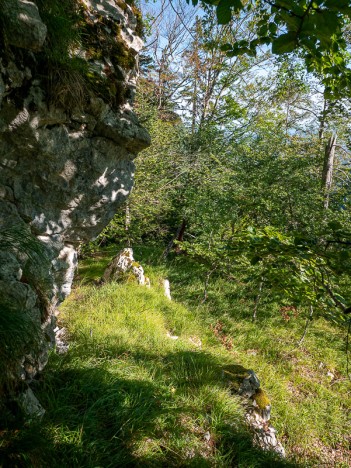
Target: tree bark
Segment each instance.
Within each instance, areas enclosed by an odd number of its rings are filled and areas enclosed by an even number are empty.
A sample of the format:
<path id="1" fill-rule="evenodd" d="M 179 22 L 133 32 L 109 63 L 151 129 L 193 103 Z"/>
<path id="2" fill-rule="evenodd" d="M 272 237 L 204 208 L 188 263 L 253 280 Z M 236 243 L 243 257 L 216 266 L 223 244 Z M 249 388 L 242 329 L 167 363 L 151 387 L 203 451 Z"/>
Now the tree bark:
<path id="1" fill-rule="evenodd" d="M 335 153 L 335 148 L 337 136 L 335 133 L 329 139 L 325 149 L 325 153 L 323 170 L 322 175 L 322 188 L 324 192 L 324 208 L 328 210 L 329 204 L 329 196 L 332 184 L 333 176 L 334 163 Z"/>
<path id="2" fill-rule="evenodd" d="M 307 331 L 308 327 L 312 320 L 313 314 L 313 307 L 314 306 L 310 305 L 310 312 L 308 317 L 306 320 L 306 322 L 303 334 L 301 338 L 298 343 L 298 346 L 300 346 L 304 340 L 307 333 Z"/>
<path id="3" fill-rule="evenodd" d="M 176 234 L 169 243 L 167 247 L 161 256 L 165 259 L 168 255 L 172 249 L 176 240 L 178 241 L 182 241 L 186 227 L 187 222 L 184 218 L 183 220 L 180 226 L 179 226 Z M 176 252 L 180 254 L 180 249 L 178 245 L 177 248 Z"/>
<path id="4" fill-rule="evenodd" d="M 324 137 L 324 133 L 326 120 L 327 106 L 327 102 L 324 98 L 323 110 L 320 115 L 319 120 L 319 140 L 321 141 Z"/>

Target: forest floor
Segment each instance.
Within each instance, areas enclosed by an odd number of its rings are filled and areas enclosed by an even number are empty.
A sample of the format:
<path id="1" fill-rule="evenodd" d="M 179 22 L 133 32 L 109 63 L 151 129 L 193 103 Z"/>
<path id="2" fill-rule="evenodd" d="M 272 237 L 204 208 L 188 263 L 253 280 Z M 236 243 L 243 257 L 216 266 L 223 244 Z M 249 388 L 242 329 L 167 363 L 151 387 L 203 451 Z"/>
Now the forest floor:
<path id="1" fill-rule="evenodd" d="M 69 351 L 62 355 L 52 354 L 35 392 L 47 412 L 39 428 L 35 423 L 15 433 L 11 445 L 14 452 L 18 446 L 17 466 L 86 467 L 148 466 L 240 467 L 319 466 L 351 467 L 350 409 L 351 405 L 350 383 L 346 375 L 345 332 L 319 316 L 312 321 L 302 345 L 297 346 L 304 329 L 308 312 L 282 308 L 263 292 L 256 321 L 251 320 L 256 292 L 238 278 L 225 279 L 211 276 L 204 301 L 205 270 L 184 255 L 161 263 L 159 249 L 137 245 L 134 249 L 135 259 L 142 264 L 151 281 L 151 289 L 133 284 L 108 284 L 96 287 L 94 280 L 100 278 L 108 262 L 119 250 L 119 246 L 110 246 L 82 261 L 73 292 L 61 307 L 60 326 L 67 327 L 70 346 Z M 244 423 L 244 411 L 241 399 L 230 392 L 221 379 L 221 368 L 236 363 L 255 371 L 272 403 L 272 422 L 287 452 L 286 462 L 253 447 L 251 435 Z M 164 296 L 162 282 L 167 277 L 171 284 L 172 302 Z"/>

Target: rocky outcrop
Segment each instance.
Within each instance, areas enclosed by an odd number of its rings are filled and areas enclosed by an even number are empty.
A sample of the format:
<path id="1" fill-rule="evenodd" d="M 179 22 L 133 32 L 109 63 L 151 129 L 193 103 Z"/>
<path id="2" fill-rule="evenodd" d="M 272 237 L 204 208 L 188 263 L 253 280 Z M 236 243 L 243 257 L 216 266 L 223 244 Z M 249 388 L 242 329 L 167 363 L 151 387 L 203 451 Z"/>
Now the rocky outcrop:
<path id="1" fill-rule="evenodd" d="M 4 310 L 19 310 L 29 316 L 42 330 L 42 344 L 36 354 L 27 349 L 18 373 L 24 381 L 30 381 L 47 361 L 47 349 L 53 344 L 55 323 L 54 308 L 69 294 L 77 262 L 76 249 L 81 242 L 94 238 L 108 223 L 118 207 L 128 196 L 133 185 L 134 159 L 138 152 L 150 144 L 149 135 L 140 125 L 132 110 L 138 71 L 137 55 L 141 47 L 139 14 L 136 8 L 119 0 L 73 0 L 69 2 L 34 0 L 4 0 L 0 4 L 1 31 L 0 44 L 0 303 Z"/>
<path id="2" fill-rule="evenodd" d="M 122 282 L 136 282 L 140 285 L 150 287 L 150 282 L 149 278 L 144 275 L 144 269 L 139 263 L 135 261 L 132 248 L 125 248 L 118 253 L 111 261 L 107 267 L 99 283 L 103 283 L 111 281 Z"/>
<path id="3" fill-rule="evenodd" d="M 265 391 L 260 386 L 260 382 L 256 374 L 253 370 L 247 369 L 239 365 L 231 365 L 223 367 L 222 376 L 233 393 L 238 394 L 244 398 L 245 406 L 245 419 L 248 427 L 253 435 L 253 440 L 255 445 L 263 450 L 274 452 L 280 457 L 285 457 L 285 449 L 277 437 L 277 432 L 274 427 L 270 424 L 271 410 L 271 404 Z"/>

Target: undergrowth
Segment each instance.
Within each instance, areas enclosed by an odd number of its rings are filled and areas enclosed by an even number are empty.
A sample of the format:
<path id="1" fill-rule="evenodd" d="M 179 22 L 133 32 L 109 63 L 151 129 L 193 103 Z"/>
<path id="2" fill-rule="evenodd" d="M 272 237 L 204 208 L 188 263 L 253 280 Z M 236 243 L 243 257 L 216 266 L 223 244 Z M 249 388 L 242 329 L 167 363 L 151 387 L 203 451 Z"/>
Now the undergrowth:
<path id="1" fill-rule="evenodd" d="M 237 279 L 213 278 L 208 287 L 208 299 L 203 301 L 203 280 L 206 272 L 186 257 L 171 260 L 166 264 L 159 261 L 161 252 L 154 248 L 135 247 L 134 256 L 144 267 L 151 280 L 151 289 L 133 284 L 124 285 L 113 283 L 99 287 L 94 285 L 118 247 L 113 246 L 93 255 L 82 263 L 74 291 L 61 308 L 60 322 L 68 329 L 70 349 L 66 355 L 52 355 L 35 391 L 47 411 L 40 428 L 22 428 L 4 434 L 0 453 L 10 466 L 80 466 L 88 467 L 145 466 L 217 466 L 221 467 L 308 466 L 349 466 L 349 429 L 350 387 L 345 375 L 344 330 L 337 329 L 320 317 L 311 324 L 302 346 L 296 346 L 304 327 L 306 311 L 300 311 L 289 319 L 269 297 L 263 297 L 256 322 L 251 321 L 255 293 Z M 252 446 L 252 438 L 243 421 L 243 408 L 240 399 L 229 390 L 223 379 L 223 369 L 238 364 L 255 370 L 272 405 L 272 421 L 287 451 L 287 462 L 277 458 Z M 172 302 L 164 297 L 161 282 L 166 276 L 171 282 Z M 22 438 L 27 451 L 20 448 Z"/>

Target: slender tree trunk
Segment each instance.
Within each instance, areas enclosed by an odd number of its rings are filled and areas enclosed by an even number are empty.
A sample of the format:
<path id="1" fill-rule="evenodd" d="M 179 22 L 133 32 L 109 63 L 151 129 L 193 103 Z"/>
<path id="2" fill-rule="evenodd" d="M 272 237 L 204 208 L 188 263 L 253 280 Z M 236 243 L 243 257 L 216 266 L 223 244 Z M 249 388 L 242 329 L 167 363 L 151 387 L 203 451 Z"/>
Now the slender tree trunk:
<path id="1" fill-rule="evenodd" d="M 210 277 L 212 273 L 216 270 L 217 267 L 214 267 L 213 269 L 207 272 L 205 276 L 204 287 L 204 296 L 202 302 L 203 303 L 205 303 L 208 297 L 208 293 L 207 290 L 209 282 Z"/>
<path id="2" fill-rule="evenodd" d="M 314 306 L 310 305 L 310 312 L 308 317 L 306 320 L 306 322 L 303 334 L 301 338 L 298 343 L 298 346 L 300 346 L 304 340 L 307 333 L 307 331 L 308 327 L 312 320 L 313 314 L 313 307 Z"/>
<path id="3" fill-rule="evenodd" d="M 186 227 L 186 221 L 187 220 L 183 219 L 182 223 L 177 233 L 176 239 L 178 242 L 182 242 L 183 240 Z M 181 247 L 177 243 L 175 250 L 178 255 L 181 251 Z"/>
<path id="4" fill-rule="evenodd" d="M 324 136 L 325 122 L 326 118 L 327 102 L 324 98 L 323 110 L 321 114 L 320 113 L 319 122 L 320 122 L 319 127 L 319 140 L 322 140 Z"/>
<path id="5" fill-rule="evenodd" d="M 196 129 L 197 118 L 199 109 L 198 108 L 198 88 L 200 81 L 200 63 L 201 63 L 199 55 L 199 44 L 200 28 L 201 28 L 199 19 L 197 16 L 196 20 L 195 35 L 194 41 L 192 45 L 193 49 L 192 57 L 193 65 L 192 63 L 193 69 L 193 79 L 192 102 L 192 122 L 191 129 L 192 135 L 195 135 Z"/>
<path id="6" fill-rule="evenodd" d="M 335 150 L 337 135 L 333 134 L 329 139 L 325 149 L 325 153 L 323 170 L 322 175 L 322 188 L 324 192 L 324 208 L 328 210 L 329 204 L 329 196 L 332 184 L 334 164 Z"/>
<path id="7" fill-rule="evenodd" d="M 290 104 L 289 100 L 290 96 L 288 98 L 286 113 L 285 124 L 286 129 L 285 127 L 285 134 L 288 135 L 288 130 L 289 118 L 290 108 Z"/>
<path id="8" fill-rule="evenodd" d="M 193 136 L 195 134 L 196 126 L 197 105 L 197 76 L 194 81 L 193 97 L 192 102 L 192 123 L 191 130 Z"/>
<path id="9" fill-rule="evenodd" d="M 169 243 L 167 247 L 161 256 L 165 259 L 168 255 L 172 249 L 176 240 L 178 241 L 182 241 L 186 227 L 187 222 L 184 218 L 183 220 L 180 226 L 179 226 L 176 234 Z M 177 253 L 179 253 L 180 249 L 177 249 Z"/>

